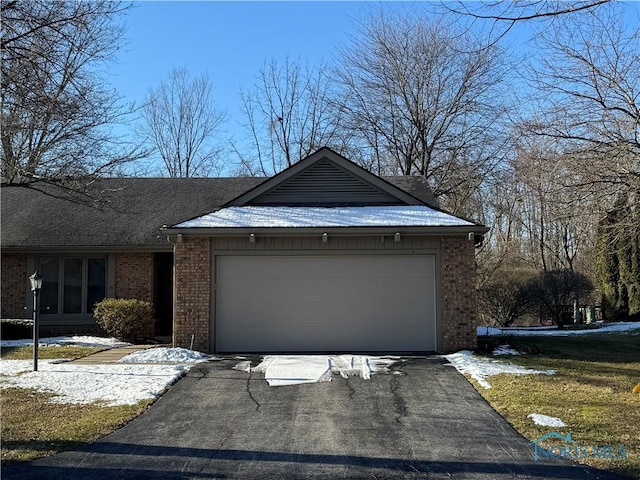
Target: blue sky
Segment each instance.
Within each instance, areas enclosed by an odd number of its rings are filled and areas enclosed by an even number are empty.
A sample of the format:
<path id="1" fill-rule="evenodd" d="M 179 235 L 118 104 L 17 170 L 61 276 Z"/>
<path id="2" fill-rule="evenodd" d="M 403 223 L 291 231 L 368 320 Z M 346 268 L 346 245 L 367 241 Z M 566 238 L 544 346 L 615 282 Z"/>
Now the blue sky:
<path id="1" fill-rule="evenodd" d="M 141 102 L 149 88 L 158 84 L 175 67 L 186 67 L 191 74 L 207 73 L 211 78 L 217 103 L 230 114 L 228 129 L 234 131 L 234 123 L 239 122 L 240 87 L 251 88 L 266 58 L 283 59 L 287 56 L 315 65 L 332 57 L 337 47 L 348 39 L 349 32 L 354 32 L 357 18 L 373 4 L 362 2 L 230 2 L 202 1 L 198 2 L 141 2 L 126 16 L 127 30 L 125 37 L 127 41 L 110 73 L 110 82 L 126 100 Z M 394 8 L 403 8 L 399 1 Z"/>
<path id="2" fill-rule="evenodd" d="M 114 64 L 107 79 L 124 99 L 141 104 L 148 89 L 159 84 L 173 68 L 184 67 L 193 75 L 207 73 L 213 83 L 215 100 L 220 107 L 228 113 L 229 119 L 221 136 L 227 138 L 233 134 L 238 140 L 242 133 L 238 124 L 243 121 L 240 109 L 240 86 L 248 90 L 253 85 L 265 60 L 273 58 L 283 61 L 287 56 L 306 62 L 311 67 L 334 58 L 339 46 L 348 42 L 351 35 L 357 34 L 358 20 L 383 3 L 385 9 L 417 11 L 425 15 L 436 6 L 430 1 L 408 2 L 394 1 L 378 2 L 356 1 L 347 2 L 333 1 L 261 1 L 257 2 L 241 1 L 230 2 L 216 1 L 141 1 L 126 16 L 127 31 L 125 35 L 126 42 Z M 530 25 L 520 24 L 503 39 L 507 44 L 516 45 L 520 53 L 530 36 Z M 626 7 L 640 12 L 640 3 L 627 3 Z"/>

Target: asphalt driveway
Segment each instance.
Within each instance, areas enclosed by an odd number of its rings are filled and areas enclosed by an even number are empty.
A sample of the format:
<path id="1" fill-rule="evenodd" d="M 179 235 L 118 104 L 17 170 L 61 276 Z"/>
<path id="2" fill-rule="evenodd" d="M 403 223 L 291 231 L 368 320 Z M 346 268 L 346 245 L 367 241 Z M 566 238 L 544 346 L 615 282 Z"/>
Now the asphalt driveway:
<path id="1" fill-rule="evenodd" d="M 181 479 L 414 479 L 539 479 L 621 479 L 615 475 L 558 460 L 534 461 L 532 446 L 506 423 L 475 391 L 468 381 L 443 358 L 410 358 L 397 368 L 397 374 L 376 374 L 369 380 L 336 376 L 328 383 L 279 387 L 269 387 L 262 376 L 232 369 L 238 361 L 231 358 L 197 365 L 144 414 L 120 430 L 81 450 L 71 451 L 16 467 L 3 469 L 3 479 Z"/>

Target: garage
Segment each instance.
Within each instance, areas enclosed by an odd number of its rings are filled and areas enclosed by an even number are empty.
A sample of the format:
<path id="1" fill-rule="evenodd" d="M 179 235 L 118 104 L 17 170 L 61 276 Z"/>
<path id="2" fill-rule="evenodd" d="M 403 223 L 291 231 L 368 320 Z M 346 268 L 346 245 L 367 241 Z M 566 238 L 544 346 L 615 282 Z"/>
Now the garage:
<path id="1" fill-rule="evenodd" d="M 424 178 L 415 176 L 379 177 L 325 147 L 223 204 L 207 203 L 208 212 L 163 230 L 174 245 L 174 344 L 213 353 L 410 352 L 448 352 L 474 348 L 477 344 L 475 301 L 475 252 L 488 228 L 440 209 Z"/>
<path id="2" fill-rule="evenodd" d="M 438 350 L 436 319 L 436 255 L 404 254 L 232 255 L 217 255 L 213 263 L 215 283 L 215 313 L 212 319 L 216 352 L 413 352 Z"/>

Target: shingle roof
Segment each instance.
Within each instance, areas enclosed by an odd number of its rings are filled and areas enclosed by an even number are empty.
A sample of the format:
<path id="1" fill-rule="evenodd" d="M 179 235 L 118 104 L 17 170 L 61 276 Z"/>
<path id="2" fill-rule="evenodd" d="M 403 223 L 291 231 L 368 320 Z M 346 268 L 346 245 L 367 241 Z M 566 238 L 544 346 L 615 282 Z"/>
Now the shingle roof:
<path id="1" fill-rule="evenodd" d="M 230 178 L 206 178 L 194 179 L 172 178 L 123 178 L 99 179 L 90 186 L 89 195 L 97 200 L 90 202 L 72 201 L 70 195 L 58 187 L 42 184 L 35 189 L 22 186 L 7 186 L 1 188 L 1 244 L 3 249 L 22 249 L 56 247 L 152 247 L 169 246 L 166 237 L 160 230 L 164 225 L 169 226 L 212 212 L 243 193 L 263 182 L 266 178 L 244 177 Z M 418 177 L 382 177 L 386 180 L 428 204 L 437 205 L 424 180 Z"/>

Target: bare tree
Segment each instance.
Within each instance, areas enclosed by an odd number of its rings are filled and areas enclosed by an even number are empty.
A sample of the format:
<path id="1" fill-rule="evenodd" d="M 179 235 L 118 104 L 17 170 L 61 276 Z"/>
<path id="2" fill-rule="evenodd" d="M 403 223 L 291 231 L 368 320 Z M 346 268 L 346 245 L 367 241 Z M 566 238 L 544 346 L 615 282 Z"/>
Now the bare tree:
<path id="1" fill-rule="evenodd" d="M 602 5 L 613 2 L 610 0 L 575 0 L 571 1 L 555 0 L 524 0 L 516 2 L 505 0 L 499 0 L 495 2 L 486 2 L 475 5 L 465 2 L 455 2 L 455 4 L 443 4 L 447 11 L 470 16 L 474 18 L 509 23 L 557 17 L 584 11 L 592 10 Z"/>
<path id="2" fill-rule="evenodd" d="M 547 101 L 542 104 L 544 114 L 529 123 L 530 134 L 551 138 L 562 143 L 565 154 L 572 156 L 575 186 L 583 185 L 603 191 L 608 195 L 620 188 L 640 191 L 640 100 L 638 96 L 640 89 L 640 29 L 637 22 L 626 27 L 618 9 L 613 7 L 578 16 L 566 17 L 552 26 L 541 36 L 540 47 L 545 49 L 545 56 L 534 69 L 533 85 Z"/>
<path id="3" fill-rule="evenodd" d="M 162 81 L 158 87 L 149 89 L 142 110 L 143 125 L 141 129 L 145 139 L 160 157 L 169 176 L 180 177 L 207 176 L 212 174 L 219 174 L 222 167 L 219 163 L 221 149 L 215 140 L 215 135 L 226 120 L 226 114 L 218 109 L 214 101 L 212 83 L 207 75 L 191 77 L 185 68 L 179 68 L 171 71 L 167 79 Z"/>
<path id="4" fill-rule="evenodd" d="M 477 21 L 484 22 L 490 22 L 490 27 L 488 31 L 488 44 L 494 44 L 507 34 L 516 24 L 540 20 L 551 20 L 587 11 L 593 11 L 604 5 L 612 2 L 612 0 L 524 0 L 517 1 L 504 0 L 500 0 L 492 2 L 441 2 L 441 10 L 448 13 L 452 13 L 470 19 L 472 23 Z"/>
<path id="5" fill-rule="evenodd" d="M 500 123 L 503 115 L 506 96 L 499 89 L 506 76 L 506 59 L 499 47 L 476 48 L 476 43 L 449 25 L 409 16 L 391 16 L 380 14 L 363 22 L 359 35 L 342 53 L 341 62 L 335 67 L 335 74 L 344 84 L 343 99 L 348 128 L 352 130 L 380 173 L 397 173 L 405 175 L 421 175 L 427 179 L 436 196 L 441 197 L 445 206 L 458 212 L 465 212 L 464 207 L 505 152 L 505 141 Z"/>
<path id="6" fill-rule="evenodd" d="M 38 181 L 69 184 L 69 179 L 115 172 L 119 166 L 142 156 L 140 150 L 128 146 L 114 137 L 110 128 L 124 120 L 131 111 L 131 107 L 123 104 L 117 94 L 106 86 L 100 74 L 118 51 L 123 33 L 122 17 L 130 6 L 110 1 L 90 1 L 76 2 L 37 0 L 27 2 L 2 0 L 1 94 L 2 122 L 1 136 L 2 150 L 2 176 L 6 183 L 32 183 Z"/>
<path id="7" fill-rule="evenodd" d="M 341 122 L 340 111 L 333 100 L 331 81 L 323 64 L 314 70 L 301 66 L 299 62 L 287 58 L 283 65 L 274 60 L 266 61 L 260 71 L 257 82 L 252 88 L 241 93 L 243 110 L 246 117 L 247 147 L 243 148 L 234 143 L 234 148 L 245 172 L 252 174 L 270 175 L 290 166 L 323 146 L 330 146 L 339 151 L 345 151 L 347 140 L 340 130 Z"/>

